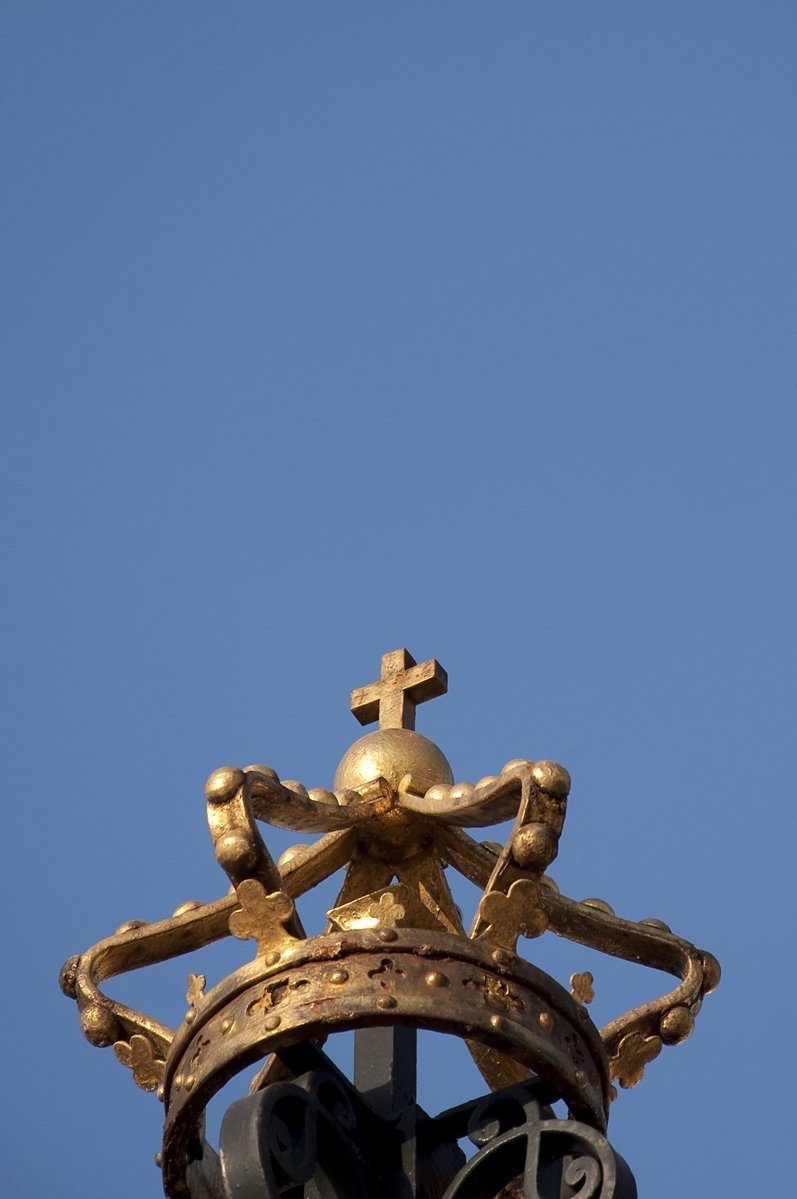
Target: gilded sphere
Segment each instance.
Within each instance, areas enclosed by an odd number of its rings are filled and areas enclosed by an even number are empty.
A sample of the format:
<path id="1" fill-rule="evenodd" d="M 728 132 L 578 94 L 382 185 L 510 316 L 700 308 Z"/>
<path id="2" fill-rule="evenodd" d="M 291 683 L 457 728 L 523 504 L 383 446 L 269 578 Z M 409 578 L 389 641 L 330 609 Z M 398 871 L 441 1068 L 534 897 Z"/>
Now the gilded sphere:
<path id="1" fill-rule="evenodd" d="M 568 771 L 558 763 L 546 759 L 533 763 L 532 774 L 539 787 L 544 791 L 558 798 L 564 798 L 569 794 L 571 779 Z"/>
<path id="2" fill-rule="evenodd" d="M 99 1004 L 91 1004 L 84 1009 L 81 1015 L 81 1026 L 84 1034 L 91 1044 L 98 1047 L 106 1047 L 116 1042 L 122 1036 L 120 1027 L 112 1012 L 107 1008 Z"/>
<path id="3" fill-rule="evenodd" d="M 205 786 L 205 793 L 208 800 L 215 803 L 220 803 L 230 799 L 242 784 L 245 775 L 238 767 L 226 766 L 215 770 L 209 777 Z"/>
<path id="4" fill-rule="evenodd" d="M 77 972 L 80 961 L 80 957 L 76 955 L 71 957 L 66 961 L 61 969 L 59 976 L 59 984 L 64 994 L 70 998 L 76 999 L 76 990 Z"/>
<path id="5" fill-rule="evenodd" d="M 252 839 L 244 832 L 239 830 L 225 834 L 215 845 L 215 858 L 226 872 L 238 875 L 247 875 L 256 869 L 258 861 L 257 847 Z"/>
<path id="6" fill-rule="evenodd" d="M 355 789 L 382 776 L 396 790 L 401 779 L 408 773 L 425 788 L 437 784 L 453 784 L 453 776 L 450 765 L 440 749 L 432 742 L 420 734 L 408 729 L 381 729 L 367 734 L 352 745 L 344 755 L 336 771 L 333 785 L 335 790 Z"/>
<path id="7" fill-rule="evenodd" d="M 660 1033 L 662 1040 L 669 1044 L 676 1044 L 685 1040 L 690 1034 L 694 1027 L 695 1019 L 691 1012 L 684 1006 L 676 1006 L 662 1016 L 660 1024 Z"/>
<path id="8" fill-rule="evenodd" d="M 520 867 L 542 870 L 551 863 L 557 855 L 558 840 L 552 829 L 540 822 L 533 822 L 520 828 L 515 834 L 512 840 L 512 855 Z"/>

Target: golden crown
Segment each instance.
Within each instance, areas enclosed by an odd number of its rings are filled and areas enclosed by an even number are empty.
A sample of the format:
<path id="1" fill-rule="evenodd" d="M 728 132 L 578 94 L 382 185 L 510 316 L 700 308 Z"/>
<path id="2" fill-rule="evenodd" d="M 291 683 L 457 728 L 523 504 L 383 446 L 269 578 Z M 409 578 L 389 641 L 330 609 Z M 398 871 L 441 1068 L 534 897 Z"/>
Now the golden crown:
<path id="1" fill-rule="evenodd" d="M 131 922 L 62 967 L 61 987 L 78 1004 L 83 1033 L 96 1046 L 111 1046 L 141 1088 L 158 1093 L 165 1106 L 165 1133 L 160 1161 L 167 1196 L 214 1194 L 209 1177 L 213 1151 L 204 1142 L 203 1117 L 209 1100 L 239 1071 L 257 1064 L 254 1092 L 292 1073 L 285 1065 L 298 1047 L 319 1045 L 332 1032 L 389 1025 L 420 1027 L 458 1034 L 493 1092 L 537 1079 L 565 1101 L 573 1119 L 599 1132 L 605 1129 L 614 1086 L 633 1087 L 663 1047 L 688 1038 L 703 998 L 719 982 L 719 963 L 656 920 L 628 921 L 600 900 L 575 901 L 562 895 L 545 871 L 557 855 L 570 785 L 568 772 L 554 762 L 515 760 L 474 785 L 456 782 L 440 748 L 414 730 L 416 704 L 446 692 L 448 676 L 435 659 L 419 665 L 404 648 L 383 656 L 380 680 L 352 693 L 352 710 L 363 725 L 378 720 L 380 728 L 357 741 L 340 762 L 331 791 L 281 779 L 266 765 L 215 770 L 206 784 L 207 812 L 216 858 L 231 880 L 233 892 L 210 904 L 187 903 L 158 923 Z M 618 1016 L 599 1031 L 586 1011 L 593 994 L 590 973 L 571 975 L 569 991 L 517 953 L 518 937 L 536 938 L 546 930 L 606 953 L 673 974 L 681 981 L 668 994 Z M 205 992 L 205 976 L 190 975 L 185 1019 L 177 1031 L 108 997 L 100 986 L 113 976 L 193 951 L 227 935 L 256 942 L 255 958 Z M 306 936 L 293 901 L 345 866 L 344 882 L 321 935 Z M 261 837 L 258 822 L 322 836 L 312 844 L 292 848 L 275 864 Z M 452 895 L 444 869 L 450 866 L 483 890 L 469 933 Z M 479 843 L 466 832 L 515 818 L 507 844 Z"/>

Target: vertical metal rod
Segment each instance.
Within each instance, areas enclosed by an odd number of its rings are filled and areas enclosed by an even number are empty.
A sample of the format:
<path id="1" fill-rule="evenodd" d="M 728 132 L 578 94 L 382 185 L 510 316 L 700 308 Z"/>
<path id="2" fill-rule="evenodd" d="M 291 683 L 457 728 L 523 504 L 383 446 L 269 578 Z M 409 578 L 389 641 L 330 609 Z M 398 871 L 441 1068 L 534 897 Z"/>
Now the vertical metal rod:
<path id="1" fill-rule="evenodd" d="M 361 1029 L 355 1032 L 354 1067 L 354 1081 L 357 1088 L 375 1112 L 383 1118 L 394 1122 L 402 1141 L 398 1169 L 385 1178 L 384 1199 L 413 1199 L 416 1195 L 416 1136 L 417 1054 L 417 1030 L 399 1025 Z"/>
<path id="2" fill-rule="evenodd" d="M 395 1026 L 363 1028 L 355 1032 L 354 1065 L 354 1083 L 377 1113 L 387 1119 L 397 1116 L 404 1108 L 415 1103 L 417 1091 L 417 1033 L 414 1028 Z"/>

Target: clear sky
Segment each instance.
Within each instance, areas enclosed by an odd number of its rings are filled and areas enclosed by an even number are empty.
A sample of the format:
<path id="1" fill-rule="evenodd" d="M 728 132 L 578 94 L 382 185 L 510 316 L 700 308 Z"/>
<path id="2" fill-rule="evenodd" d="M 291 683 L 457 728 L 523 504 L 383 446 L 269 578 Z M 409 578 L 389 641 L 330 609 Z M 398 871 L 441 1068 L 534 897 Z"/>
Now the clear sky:
<path id="1" fill-rule="evenodd" d="M 720 1195 L 736 1199 L 788 1186 L 785 1129 L 791 1130 L 794 860 L 793 818 L 796 90 L 797 10 L 792 3 L 470 3 L 57 2 L 6 0 L 0 18 L 4 185 L 2 191 L 4 580 L 2 606 L 6 802 L 3 1177 L 14 1198 L 157 1199 L 161 1108 L 106 1051 L 89 1047 L 55 981 L 59 964 L 131 918 L 161 919 L 187 898 L 210 900 L 227 890 L 206 833 L 202 783 L 217 765 L 261 761 L 309 786 L 325 785 L 359 728 L 347 709 L 348 690 L 376 678 L 380 653 L 404 645 L 447 666 L 451 693 L 420 710 L 418 728 L 442 744 L 459 779 L 477 779 L 516 757 L 560 759 L 574 780 L 555 878 L 572 897 L 603 896 L 630 919 L 656 915 L 721 958 L 726 974 L 687 1044 L 667 1050 L 614 1106 L 609 1133 L 635 1171 L 643 1199 Z M 108 986 L 171 1022 L 180 1018 L 189 968 L 217 979 L 223 960 L 212 955 Z M 595 963 L 597 1022 L 657 993 L 662 977 Z M 433 1108 L 460 1100 L 477 1085 L 447 1044 L 444 1068 L 425 1064 L 423 1094 Z M 524 949 L 563 978 L 586 959 L 545 937 Z M 246 961 L 251 946 L 234 943 L 229 961 Z"/>

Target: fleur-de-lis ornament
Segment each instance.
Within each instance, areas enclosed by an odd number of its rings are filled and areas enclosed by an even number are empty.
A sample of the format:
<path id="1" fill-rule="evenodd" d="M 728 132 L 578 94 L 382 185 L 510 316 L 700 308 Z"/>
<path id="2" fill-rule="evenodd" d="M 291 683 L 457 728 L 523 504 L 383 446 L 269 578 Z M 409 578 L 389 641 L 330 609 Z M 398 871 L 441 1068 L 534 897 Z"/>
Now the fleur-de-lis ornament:
<path id="1" fill-rule="evenodd" d="M 283 892 L 268 893 L 261 883 L 254 879 L 246 879 L 236 887 L 236 894 L 241 907 L 231 914 L 229 920 L 229 931 L 236 937 L 243 940 L 254 938 L 257 942 L 257 956 L 266 956 L 270 953 L 280 953 L 297 941 L 284 927 L 294 914 L 294 904 L 290 897 Z"/>
<path id="2" fill-rule="evenodd" d="M 165 1062 L 157 1057 L 153 1044 L 145 1035 L 136 1033 L 131 1036 L 129 1042 L 119 1041 L 114 1044 L 114 1051 L 118 1060 L 132 1070 L 134 1081 L 141 1088 L 148 1092 L 156 1091 L 163 1081 Z"/>
<path id="3" fill-rule="evenodd" d="M 570 976 L 570 995 L 579 1002 L 585 1005 L 590 1003 L 595 999 L 594 980 L 592 972 L 587 971 L 583 972 L 575 973 Z"/>
<path id="4" fill-rule="evenodd" d="M 479 935 L 479 939 L 484 939 L 514 953 L 519 935 L 533 938 L 541 935 L 548 926 L 548 918 L 538 903 L 539 885 L 535 879 L 519 879 L 512 884 L 507 893 L 492 891 L 483 897 L 479 907 L 478 920 L 488 925 Z"/>

